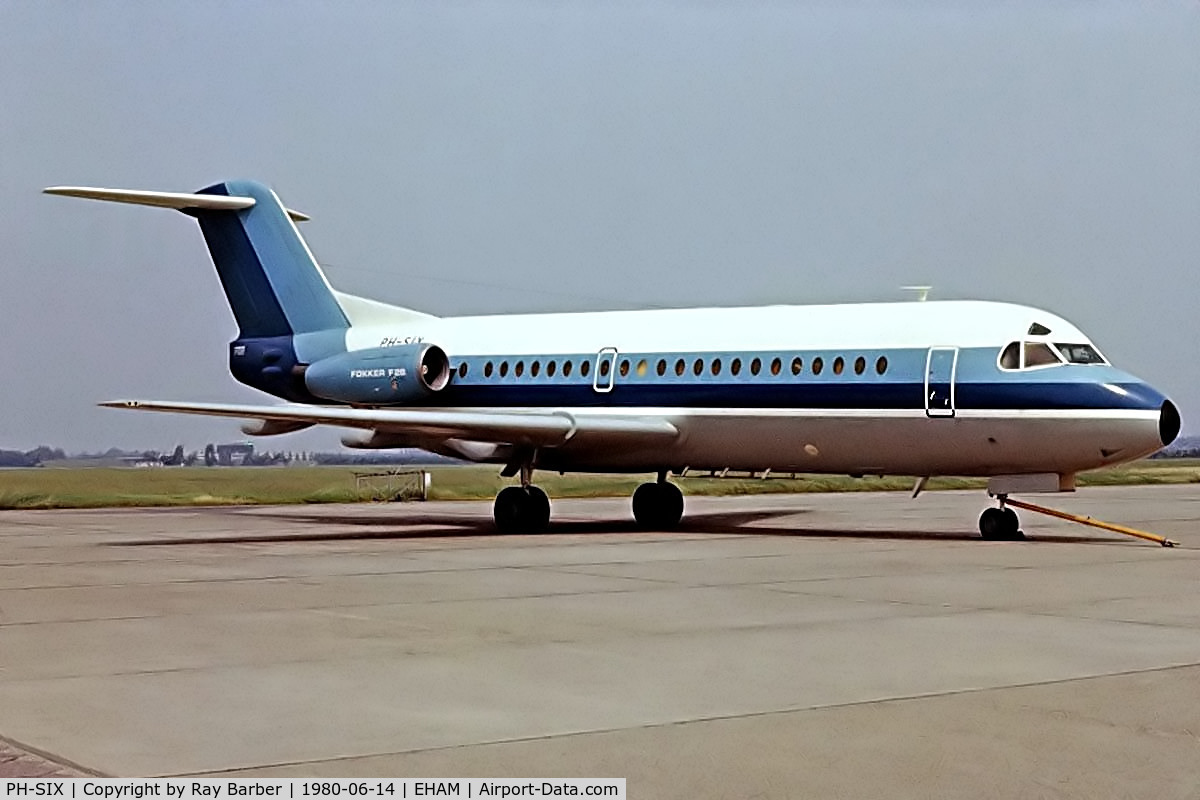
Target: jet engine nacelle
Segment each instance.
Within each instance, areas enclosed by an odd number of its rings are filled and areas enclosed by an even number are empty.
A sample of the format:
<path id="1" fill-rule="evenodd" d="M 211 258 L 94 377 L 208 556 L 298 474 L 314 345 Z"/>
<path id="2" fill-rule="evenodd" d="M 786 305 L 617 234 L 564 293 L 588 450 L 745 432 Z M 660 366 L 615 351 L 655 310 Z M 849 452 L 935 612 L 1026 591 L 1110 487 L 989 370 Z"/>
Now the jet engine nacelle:
<path id="1" fill-rule="evenodd" d="M 320 360 L 308 366 L 304 374 L 304 382 L 309 392 L 320 398 L 343 403 L 373 405 L 413 404 L 423 401 L 446 387 L 450 380 L 449 358 L 440 347 L 425 342 L 402 346 L 373 348 L 343 353 Z"/>

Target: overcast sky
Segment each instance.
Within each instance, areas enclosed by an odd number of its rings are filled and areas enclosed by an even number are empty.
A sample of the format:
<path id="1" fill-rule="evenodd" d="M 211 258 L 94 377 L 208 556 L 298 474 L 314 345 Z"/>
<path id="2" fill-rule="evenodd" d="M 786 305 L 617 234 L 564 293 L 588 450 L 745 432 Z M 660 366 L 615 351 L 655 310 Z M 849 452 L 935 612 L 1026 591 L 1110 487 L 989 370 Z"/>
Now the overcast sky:
<path id="1" fill-rule="evenodd" d="M 1191 432 L 1200 431 L 1200 281 L 1200 2 L 1111 3 L 522 3 L 72 2 L 0 0 L 0 360 L 0 448 L 188 447 L 241 438 L 234 423 L 97 409 L 94 402 L 115 398 L 271 402 L 228 377 L 225 345 L 237 332 L 196 224 L 176 212 L 42 196 L 41 187 L 67 183 L 188 192 L 229 177 L 271 183 L 289 206 L 313 215 L 303 230 L 335 287 L 439 314 L 900 299 L 902 284 L 932 283 L 934 299 L 1003 299 L 1054 310 L 1084 328 L 1113 361 L 1175 397 Z M 264 440 L 266 447 L 333 446 L 335 434 Z"/>

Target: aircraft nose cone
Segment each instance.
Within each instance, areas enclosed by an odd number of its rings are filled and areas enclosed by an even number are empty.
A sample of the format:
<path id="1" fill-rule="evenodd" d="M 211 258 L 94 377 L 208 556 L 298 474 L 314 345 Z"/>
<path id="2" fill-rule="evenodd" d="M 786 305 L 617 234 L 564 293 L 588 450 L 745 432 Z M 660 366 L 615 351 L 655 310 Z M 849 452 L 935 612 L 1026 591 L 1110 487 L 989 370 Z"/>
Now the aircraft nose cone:
<path id="1" fill-rule="evenodd" d="M 1177 407 L 1169 400 L 1164 400 L 1160 410 L 1159 431 L 1161 443 L 1165 447 L 1171 444 L 1179 434 L 1181 427 L 1181 419 Z"/>

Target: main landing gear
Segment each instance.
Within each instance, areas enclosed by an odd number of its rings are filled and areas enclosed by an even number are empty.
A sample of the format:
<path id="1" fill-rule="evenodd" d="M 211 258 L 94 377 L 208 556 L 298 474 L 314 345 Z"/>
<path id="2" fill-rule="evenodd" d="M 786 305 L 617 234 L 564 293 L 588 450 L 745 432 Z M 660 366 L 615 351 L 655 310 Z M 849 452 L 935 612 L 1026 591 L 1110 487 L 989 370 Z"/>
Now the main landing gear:
<path id="1" fill-rule="evenodd" d="M 679 488 L 666 480 L 666 471 L 658 473 L 658 482 L 641 484 L 635 491 L 632 498 L 632 509 L 635 520 L 640 528 L 647 530 L 670 530 L 677 526 L 682 516 L 684 508 L 683 496 Z"/>
<path id="2" fill-rule="evenodd" d="M 550 516 L 550 501 L 545 492 L 531 483 L 533 470 L 531 463 L 513 464 L 502 473 L 510 477 L 519 470 L 521 485 L 507 487 L 499 492 L 495 499 L 493 514 L 497 529 L 502 534 L 525 533 L 543 533 L 548 527 Z"/>
<path id="3" fill-rule="evenodd" d="M 499 532 L 504 534 L 521 533 L 541 533 L 547 529 L 550 517 L 550 501 L 545 492 L 536 486 L 508 486 L 498 494 L 494 502 L 494 521 Z"/>
<path id="4" fill-rule="evenodd" d="M 1000 540 L 1011 541 L 1024 540 L 1025 536 L 1020 529 L 1019 519 L 1016 513 L 1006 505 L 1007 495 L 997 495 L 1000 507 L 988 508 L 982 514 L 979 521 L 979 526 L 982 538 L 986 540 Z"/>
<path id="5" fill-rule="evenodd" d="M 544 491 L 531 483 L 532 466 L 520 466 L 521 485 L 506 487 L 495 497 L 493 515 L 497 530 L 503 534 L 521 533 L 530 534 L 543 533 L 548 527 L 550 516 L 550 500 Z M 634 493 L 632 502 L 633 514 L 639 527 L 646 530 L 669 530 L 677 526 L 683 514 L 684 503 L 682 493 L 678 487 L 666 481 L 667 472 L 659 472 L 657 482 L 641 484 Z"/>

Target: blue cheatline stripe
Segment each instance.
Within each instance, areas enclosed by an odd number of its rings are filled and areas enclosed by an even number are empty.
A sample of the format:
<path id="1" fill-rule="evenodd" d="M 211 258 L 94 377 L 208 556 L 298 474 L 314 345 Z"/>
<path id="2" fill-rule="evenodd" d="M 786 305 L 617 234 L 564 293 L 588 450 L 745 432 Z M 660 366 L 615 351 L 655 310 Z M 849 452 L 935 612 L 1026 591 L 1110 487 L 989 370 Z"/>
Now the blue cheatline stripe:
<path id="1" fill-rule="evenodd" d="M 266 187 L 251 181 L 235 181 L 204 188 L 199 193 L 254 197 L 256 206 L 237 212 L 195 211 L 243 337 L 283 335 L 349 327 L 345 315 L 319 274 L 286 214 Z"/>
<path id="2" fill-rule="evenodd" d="M 924 382 L 905 382 L 841 384 L 812 381 L 801 383 L 761 384 L 678 383 L 673 385 L 649 385 L 623 384 L 619 381 L 611 392 L 597 393 L 588 382 L 534 384 L 452 385 L 431 399 L 438 405 L 516 407 L 697 407 L 747 409 L 825 409 L 924 410 Z M 1098 384 L 1076 383 L 1049 384 L 959 383 L 956 388 L 956 407 L 961 410 L 1088 409 L 1159 409 L 1163 397 L 1143 384 L 1122 384 L 1125 394 L 1117 394 Z"/>
<path id="3" fill-rule="evenodd" d="M 483 406 L 642 407 L 693 407 L 759 409 L 833 409 L 924 410 L 925 402 L 926 349 L 864 351 L 865 372 L 856 375 L 854 368 L 858 353 L 800 352 L 632 354 L 620 355 L 612 391 L 600 393 L 593 390 L 594 373 L 580 376 L 582 362 L 595 371 L 595 355 L 472 356 L 452 362 L 455 368 L 467 364 L 466 377 L 455 374 L 451 386 L 436 397 L 437 404 Z M 1107 365 L 1067 365 L 1031 371 L 1000 371 L 995 364 L 998 348 L 965 348 L 959 352 L 954 405 L 961 410 L 1089 409 L 1158 409 L 1165 398 L 1147 385 Z M 728 374 L 733 358 L 740 359 L 742 372 L 736 377 Z M 791 374 L 791 359 L 801 357 L 803 365 L 800 375 Z M 888 360 L 883 375 L 876 373 L 876 361 L 882 356 Z M 843 373 L 834 375 L 833 366 L 839 354 L 843 359 Z M 572 376 L 562 377 L 562 364 L 568 359 L 572 364 Z M 756 357 L 761 364 L 759 375 L 752 375 L 748 368 Z M 780 374 L 772 375 L 769 368 L 777 356 L 781 362 Z M 820 376 L 811 372 L 816 357 L 824 363 Z M 712 359 L 721 358 L 721 373 L 712 375 Z M 666 375 L 657 375 L 658 360 L 666 360 Z M 628 359 L 630 371 L 624 376 L 619 375 L 620 364 Z M 684 375 L 674 373 L 678 360 L 684 361 Z M 499 377 L 500 363 L 508 362 L 507 376 Z M 645 374 L 637 375 L 637 365 L 644 360 L 647 366 Z M 547 376 L 547 363 L 555 362 L 555 376 Z M 694 374 L 695 360 L 702 360 L 701 375 Z M 540 367 L 538 376 L 531 375 L 534 362 Z M 492 363 L 492 376 L 486 376 L 485 365 Z M 524 370 L 520 378 L 515 375 L 518 362 Z"/>

